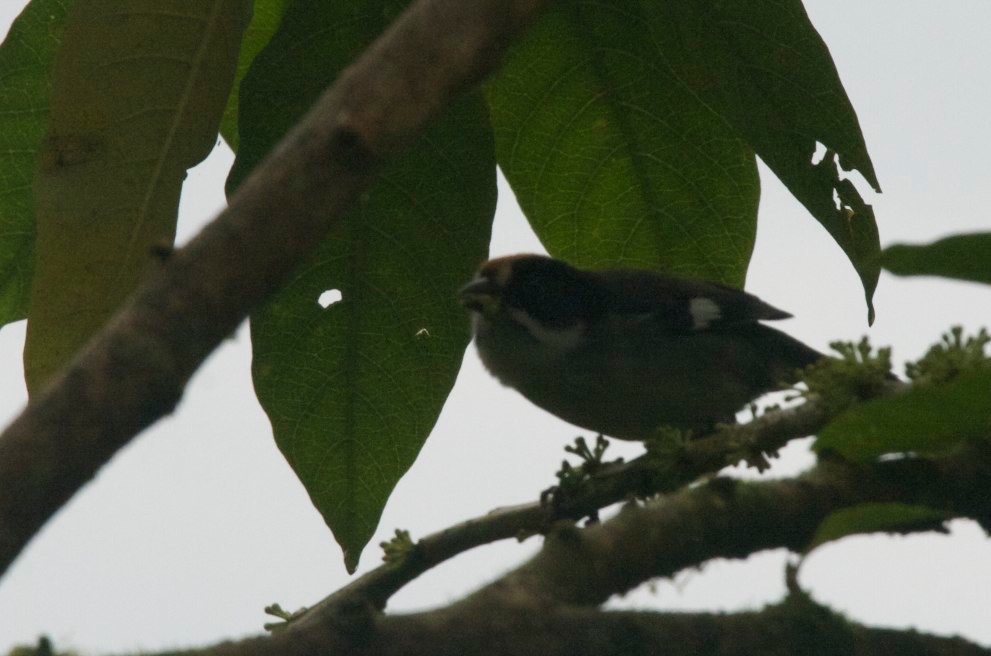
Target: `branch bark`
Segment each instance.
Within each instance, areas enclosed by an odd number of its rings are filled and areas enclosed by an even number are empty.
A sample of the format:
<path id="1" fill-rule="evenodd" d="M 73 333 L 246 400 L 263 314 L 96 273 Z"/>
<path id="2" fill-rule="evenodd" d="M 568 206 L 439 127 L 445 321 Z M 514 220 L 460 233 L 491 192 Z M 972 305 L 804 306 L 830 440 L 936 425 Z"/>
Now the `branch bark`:
<path id="1" fill-rule="evenodd" d="M 265 639 L 218 646 L 208 656 L 310 656 L 317 653 L 341 655 L 476 656 L 515 654 L 540 654 L 544 656 L 623 656 L 655 654 L 670 656 L 727 656 L 759 654 L 772 656 L 873 655 L 877 654 L 987 656 L 991 651 L 957 638 L 943 638 L 911 632 L 870 628 L 849 622 L 800 596 L 761 611 L 738 614 L 607 612 L 575 607 L 505 606 L 455 616 L 444 611 L 376 619 L 356 612 L 340 617 L 335 631 L 325 626 Z"/>
<path id="2" fill-rule="evenodd" d="M 592 607 L 649 579 L 666 576 L 716 557 L 741 558 L 759 550 L 782 547 L 798 551 L 808 544 L 820 522 L 833 511 L 867 501 L 921 504 L 984 520 L 991 514 L 991 445 L 982 445 L 938 461 L 904 459 L 867 466 L 827 461 L 795 480 L 746 482 L 721 479 L 654 500 L 641 507 L 631 505 L 613 519 L 583 530 L 561 524 L 550 534 L 541 552 L 532 560 L 465 599 L 435 611 L 397 616 L 383 616 L 368 597 L 343 595 L 317 613 L 306 614 L 277 636 L 228 644 L 197 652 L 197 656 L 313 654 L 494 654 L 517 653 L 564 654 L 855 654 L 987 654 L 991 652 L 961 640 L 936 638 L 912 632 L 870 629 L 847 622 L 797 594 L 781 605 L 738 615 L 631 613 L 604 612 Z"/>
<path id="3" fill-rule="evenodd" d="M 466 599 L 464 603 L 493 603 L 523 595 L 547 602 L 595 606 L 652 578 L 670 576 L 683 569 L 716 558 L 744 558 L 757 551 L 778 548 L 800 551 L 807 546 L 822 521 L 834 511 L 864 503 L 898 503 L 925 506 L 955 515 L 974 518 L 986 525 L 991 512 L 991 446 L 984 444 L 943 460 L 905 459 L 865 466 L 839 461 L 825 461 L 799 478 L 756 483 L 717 478 L 707 484 L 662 497 L 641 507 L 629 506 L 608 522 L 582 530 L 566 524 L 549 534 L 544 547 L 532 560 Z"/>
<path id="4" fill-rule="evenodd" d="M 188 379 L 213 349 L 258 305 L 277 290 L 371 180 L 379 165 L 407 145 L 450 100 L 493 70 L 506 47 L 548 0 L 421 0 L 410 7 L 325 93 L 310 112 L 242 185 L 226 210 L 184 248 L 173 253 L 84 351 L 42 391 L 0 437 L 0 575 L 4 572 L 39 528 L 131 438 L 174 408 Z"/>
<path id="5" fill-rule="evenodd" d="M 793 439 L 815 434 L 829 422 L 833 414 L 823 402 L 814 399 L 792 408 L 770 412 L 744 425 L 738 425 L 688 442 L 672 463 L 661 463 L 665 471 L 659 473 L 657 460 L 648 453 L 629 462 L 608 463 L 590 474 L 566 495 L 555 495 L 551 503 L 534 502 L 495 510 L 485 515 L 466 521 L 420 539 L 405 559 L 378 567 L 320 601 L 296 621 L 300 625 L 319 621 L 321 616 L 335 613 L 338 606 L 366 603 L 379 610 L 384 610 L 390 597 L 428 570 L 468 550 L 503 539 L 518 538 L 547 531 L 558 520 L 579 520 L 613 504 L 632 498 L 672 492 L 706 475 L 712 474 L 743 459 L 745 454 L 775 453 Z M 894 383 L 881 390 L 884 395 L 903 394 L 910 386 L 903 383 Z"/>

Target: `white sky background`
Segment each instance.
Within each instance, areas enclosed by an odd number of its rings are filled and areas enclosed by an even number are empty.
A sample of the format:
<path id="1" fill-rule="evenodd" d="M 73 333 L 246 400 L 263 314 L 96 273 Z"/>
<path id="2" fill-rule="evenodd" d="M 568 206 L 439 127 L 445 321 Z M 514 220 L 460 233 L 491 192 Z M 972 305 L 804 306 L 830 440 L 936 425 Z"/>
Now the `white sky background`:
<path id="1" fill-rule="evenodd" d="M 250 389 L 248 332 L 244 327 L 196 374 L 176 414 L 148 431 L 115 458 L 38 536 L 0 583 L 0 653 L 47 632 L 59 647 L 95 653 L 200 645 L 261 631 L 263 606 L 276 601 L 288 609 L 310 604 L 349 581 L 336 544 L 272 442 L 269 425 Z M 885 195 L 873 199 L 884 243 L 930 241 L 950 233 L 988 229 L 989 79 L 991 4 L 985 0 L 937 3 L 926 0 L 807 0 L 808 12 L 830 48 L 857 112 Z M 552 480 L 565 446 L 578 433 L 489 379 L 470 350 L 458 382 L 426 447 L 391 499 L 373 545 L 404 527 L 416 538 L 497 507 L 533 500 Z M 803 566 L 800 582 L 819 599 L 865 623 L 962 635 L 991 647 L 991 543 L 972 522 L 953 522 L 950 536 L 853 538 L 819 550 Z M 797 316 L 782 328 L 821 350 L 833 339 L 856 339 L 867 331 L 860 283 L 837 246 L 764 168 L 760 229 L 747 289 Z M 876 298 L 878 321 L 868 333 L 876 344 L 893 344 L 897 361 L 918 357 L 953 322 L 972 330 L 991 323 L 991 288 L 929 279 L 898 279 L 883 274 Z M 619 607 L 734 610 L 755 608 L 782 597 L 784 552 L 767 552 L 744 563 L 719 561 L 614 602 Z M 393 611 L 445 604 L 512 567 L 539 547 L 533 538 L 523 545 L 507 542 L 475 550 L 427 574 L 393 598 Z M 180 211 L 180 240 L 188 239 L 223 206 L 222 183 L 233 157 L 222 147 L 190 174 Z M 20 323 L 0 329 L 0 422 L 6 424 L 26 399 L 20 367 L 24 325 Z M 539 248 L 504 187 L 491 251 L 496 255 Z M 802 448 L 789 448 L 777 471 L 789 474 L 812 462 Z M 0 2 L 0 28 L 6 28 L 24 2 Z M 367 548 L 359 571 L 379 565 L 379 549 Z"/>

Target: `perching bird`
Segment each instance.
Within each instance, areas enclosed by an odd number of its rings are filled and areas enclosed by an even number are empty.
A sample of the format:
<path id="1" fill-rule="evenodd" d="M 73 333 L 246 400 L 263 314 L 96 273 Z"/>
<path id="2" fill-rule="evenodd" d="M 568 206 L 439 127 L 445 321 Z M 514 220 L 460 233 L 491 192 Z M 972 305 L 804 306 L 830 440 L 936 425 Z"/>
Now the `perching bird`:
<path id="1" fill-rule="evenodd" d="M 470 311 L 476 345 L 483 364 L 504 384 L 519 391 L 534 404 L 573 424 L 615 438 L 640 441 L 656 435 L 658 427 L 669 426 L 701 432 L 711 429 L 717 422 L 732 422 L 736 411 L 761 394 L 794 382 L 798 370 L 826 356 L 787 335 L 759 322 L 791 317 L 750 294 L 712 282 L 680 278 L 635 269 L 582 270 L 556 259 L 535 255 L 514 255 L 484 262 L 475 279 L 460 290 L 462 304 Z"/>

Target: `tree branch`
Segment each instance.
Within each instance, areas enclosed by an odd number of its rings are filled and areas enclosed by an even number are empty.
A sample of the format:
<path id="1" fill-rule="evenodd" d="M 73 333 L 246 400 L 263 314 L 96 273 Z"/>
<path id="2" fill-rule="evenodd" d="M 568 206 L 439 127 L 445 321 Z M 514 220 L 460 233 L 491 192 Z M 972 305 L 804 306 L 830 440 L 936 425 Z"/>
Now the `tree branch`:
<path id="1" fill-rule="evenodd" d="M 991 514 L 991 446 L 981 445 L 957 456 L 941 460 L 903 459 L 864 467 L 841 461 L 824 462 L 797 479 L 754 483 L 718 478 L 705 485 L 666 496 L 641 508 L 630 507 L 608 522 L 582 531 L 567 525 L 548 535 L 544 548 L 534 559 L 467 599 L 523 595 L 570 604 L 594 605 L 656 577 L 664 577 L 714 558 L 742 558 L 761 550 L 783 547 L 795 551 L 805 548 L 823 519 L 837 510 L 863 503 L 897 503 L 921 505 L 985 521 Z"/>
<path id="2" fill-rule="evenodd" d="M 540 654 L 544 656 L 628 656 L 638 654 L 663 654 L 667 656 L 726 656 L 758 654 L 788 656 L 901 654 L 905 655 L 989 655 L 991 651 L 957 638 L 942 638 L 911 632 L 868 628 L 848 621 L 800 596 L 756 612 L 733 614 L 630 612 L 606 612 L 584 608 L 517 604 L 475 609 L 454 614 L 443 610 L 411 615 L 373 618 L 356 612 L 338 618 L 334 628 L 311 626 L 306 632 L 292 631 L 269 640 L 263 639 L 219 647 L 209 656 L 275 656 L 310 656 L 321 652 L 342 655 L 471 655 Z"/>
<path id="3" fill-rule="evenodd" d="M 35 532 L 131 438 L 174 408 L 188 379 L 212 350 L 255 308 L 274 292 L 340 218 L 358 193 L 367 187 L 380 164 L 416 138 L 427 122 L 457 95 L 492 71 L 507 45 L 537 13 L 547 0 L 421 0 L 410 7 L 325 93 L 306 116 L 242 185 L 226 210 L 183 249 L 174 252 L 85 350 L 31 402 L 0 438 L 0 573 L 4 572 Z"/>
<path id="4" fill-rule="evenodd" d="M 670 575 L 713 558 L 743 558 L 759 550 L 773 548 L 804 549 L 822 520 L 834 511 L 860 503 L 895 502 L 923 505 L 985 520 L 991 512 L 991 445 L 983 444 L 939 461 L 904 459 L 864 467 L 842 462 L 825 462 L 796 480 L 749 482 L 720 479 L 649 502 L 643 507 L 630 506 L 608 522 L 581 530 L 569 525 L 558 525 L 537 557 L 472 595 L 442 610 L 386 618 L 365 597 L 345 595 L 290 624 L 288 630 L 271 642 L 238 643 L 238 654 L 306 653 L 449 654 L 539 653 L 543 654 L 716 653 L 848 654 L 852 653 L 991 654 L 963 641 L 938 639 L 905 632 L 871 630 L 839 622 L 834 616 L 823 618 L 808 609 L 782 615 L 780 606 L 757 614 L 673 616 L 644 613 L 605 613 L 580 606 L 596 605 L 647 580 Z"/>
<path id="5" fill-rule="evenodd" d="M 689 483 L 739 461 L 744 453 L 775 452 L 792 440 L 815 433 L 829 422 L 831 415 L 820 401 L 812 400 L 792 408 L 767 413 L 747 424 L 737 426 L 688 442 L 678 456 L 674 467 L 666 466 L 667 471 L 659 473 L 656 460 L 648 453 L 629 462 L 609 463 L 588 476 L 566 495 L 557 494 L 550 504 L 536 502 L 498 509 L 487 514 L 447 528 L 418 540 L 410 553 L 398 562 L 387 563 L 367 573 L 314 605 L 296 623 L 319 622 L 322 615 L 335 613 L 338 606 L 366 603 L 379 610 L 384 610 L 390 597 L 426 571 L 459 554 L 479 546 L 501 540 L 545 532 L 555 521 L 565 519 L 578 520 L 611 505 L 635 496 L 642 497 L 674 491 Z M 906 384 L 888 386 L 885 393 L 901 393 Z"/>

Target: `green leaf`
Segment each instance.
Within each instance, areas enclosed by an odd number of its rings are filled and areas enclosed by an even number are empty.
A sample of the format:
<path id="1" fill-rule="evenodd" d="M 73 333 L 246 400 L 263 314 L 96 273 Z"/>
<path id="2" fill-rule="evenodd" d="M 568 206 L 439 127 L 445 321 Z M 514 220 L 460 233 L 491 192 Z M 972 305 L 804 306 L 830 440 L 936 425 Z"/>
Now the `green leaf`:
<path id="1" fill-rule="evenodd" d="M 899 275 L 932 275 L 983 283 L 991 285 L 991 233 L 974 233 L 951 236 L 926 245 L 894 245 L 885 249 L 881 255 L 881 265 L 890 272 Z"/>
<path id="2" fill-rule="evenodd" d="M 936 529 L 953 516 L 948 513 L 927 507 L 897 503 L 866 503 L 836 511 L 826 517 L 818 527 L 805 552 L 808 553 L 824 544 L 851 535 L 881 532 L 894 533 L 904 533 L 927 529 Z"/>
<path id="3" fill-rule="evenodd" d="M 840 178 L 838 165 L 845 171 L 858 170 L 876 191 L 881 192 L 859 123 L 825 43 L 810 22 L 801 0 L 725 0 L 718 2 L 654 3 L 666 20 L 679 20 L 678 29 L 687 30 L 693 37 L 684 78 L 706 103 L 735 127 L 776 175 L 843 249 L 861 279 L 868 308 L 868 322 L 873 322 L 874 312 L 872 300 L 879 275 L 877 256 L 880 248 L 878 230 L 872 208 L 866 204 L 850 180 Z M 811 163 L 818 142 L 828 149 L 819 164 Z"/>
<path id="4" fill-rule="evenodd" d="M 257 395 L 271 422 L 277 443 L 343 549 L 346 568 L 353 572 L 394 486 L 415 459 L 454 383 L 469 338 L 467 322 L 455 294 L 486 255 L 495 203 L 495 166 L 492 139 L 482 99 L 475 93 L 450 108 L 406 154 L 380 172 L 376 183 L 280 294 L 251 318 L 254 381 Z M 387 24 L 388 17 L 403 6 L 400 2 L 298 2 L 291 4 L 274 38 L 255 60 L 241 88 L 241 145 L 228 187 L 232 189 L 308 109 L 314 100 Z M 325 309 L 317 302 L 326 290 L 337 290 L 344 298 Z"/>
<path id="5" fill-rule="evenodd" d="M 868 402 L 854 407 L 835 418 L 820 434 L 813 447 L 818 451 L 832 450 L 851 460 L 870 462 L 885 454 L 910 453 L 926 456 L 947 453 L 965 441 L 986 439 L 991 432 L 991 370 L 964 373 L 954 381 L 934 387 L 917 387 L 900 396 Z"/>
<path id="6" fill-rule="evenodd" d="M 551 254 L 584 266 L 619 265 L 645 267 L 716 280 L 739 286 L 743 284 L 755 236 L 759 186 L 753 150 L 680 79 L 667 60 L 671 52 L 682 52 L 676 35 L 656 20 L 656 8 L 631 0 L 606 3 L 560 3 L 543 17 L 512 52 L 501 72 L 485 87 L 495 130 L 499 162 L 533 228 Z"/>
<path id="7" fill-rule="evenodd" d="M 48 123 L 48 105 L 56 51 L 60 43 L 68 0 L 36 0 L 30 2 L 11 27 L 6 39 L 0 47 L 0 142 L 0 326 L 26 317 L 34 256 L 34 224 L 32 185 L 36 155 Z"/>
<path id="8" fill-rule="evenodd" d="M 598 3 L 585 0 L 550 11 L 512 54 L 505 69 L 488 87 L 500 162 L 535 230 L 551 253 L 586 264 L 609 262 L 644 265 L 741 284 L 753 240 L 757 191 L 751 150 L 756 152 L 842 247 L 861 277 L 872 318 L 871 300 L 878 276 L 879 239 L 873 213 L 849 180 L 840 179 L 833 151 L 847 170 L 858 169 L 875 189 L 879 188 L 857 120 L 824 43 L 811 25 L 800 0 L 642 3 L 632 0 Z M 817 166 L 810 161 L 819 142 L 831 151 Z"/>
<path id="9" fill-rule="evenodd" d="M 149 0 L 92 0 L 75 4 L 69 15 L 56 65 L 48 134 L 39 154 L 34 197 L 37 219 L 36 263 L 31 290 L 24 370 L 30 391 L 36 391 L 107 320 L 153 263 L 152 246 L 173 244 L 180 189 L 187 169 L 202 160 L 213 148 L 222 111 L 229 92 L 241 35 L 250 13 L 249 0 L 214 0 L 196 3 Z"/>
<path id="10" fill-rule="evenodd" d="M 238 151 L 238 128 L 237 124 L 239 100 L 239 87 L 254 58 L 269 41 L 279 25 L 289 0 L 254 0 L 252 18 L 243 35 L 234 81 L 220 127 L 221 135 L 234 152 Z"/>

